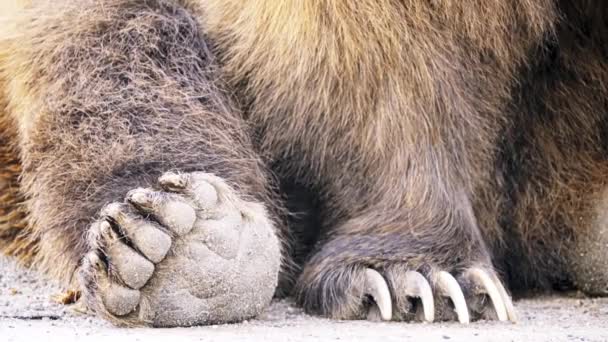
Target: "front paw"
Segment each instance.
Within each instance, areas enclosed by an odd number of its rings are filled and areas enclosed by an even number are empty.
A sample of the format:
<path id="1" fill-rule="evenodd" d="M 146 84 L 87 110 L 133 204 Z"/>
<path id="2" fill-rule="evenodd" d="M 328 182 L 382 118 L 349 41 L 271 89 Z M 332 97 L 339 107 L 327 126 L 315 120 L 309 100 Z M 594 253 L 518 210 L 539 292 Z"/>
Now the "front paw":
<path id="1" fill-rule="evenodd" d="M 454 272 L 449 272 L 431 267 L 424 267 L 425 271 L 408 268 L 406 263 L 392 262 L 373 268 L 373 262 L 354 265 L 334 265 L 330 264 L 308 265 L 300 279 L 301 285 L 298 290 L 298 300 L 309 312 L 340 319 L 358 319 L 407 321 L 418 320 L 430 322 L 456 320 L 465 324 L 475 319 L 497 319 L 501 321 L 516 321 L 516 316 L 512 301 L 501 282 L 490 266 L 474 266 Z"/>
<path id="2" fill-rule="evenodd" d="M 90 251 L 84 259 L 80 273 L 84 302 L 89 309 L 116 323 L 128 325 L 185 326 L 240 321 L 257 315 L 270 303 L 277 284 L 280 265 L 280 247 L 272 223 L 261 204 L 244 201 L 235 191 L 219 177 L 203 173 L 179 174 L 167 173 L 158 180 L 163 191 L 148 189 L 135 189 L 128 194 L 125 203 L 112 203 L 102 210 L 102 219 L 93 225 L 89 237 Z"/>

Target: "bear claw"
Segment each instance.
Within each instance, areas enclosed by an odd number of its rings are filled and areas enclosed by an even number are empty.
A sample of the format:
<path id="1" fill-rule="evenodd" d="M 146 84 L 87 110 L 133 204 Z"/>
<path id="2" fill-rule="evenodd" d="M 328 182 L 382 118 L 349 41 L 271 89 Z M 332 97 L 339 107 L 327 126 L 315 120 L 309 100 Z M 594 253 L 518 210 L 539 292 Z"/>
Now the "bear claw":
<path id="1" fill-rule="evenodd" d="M 473 267 L 464 272 L 460 282 L 452 275 L 444 270 L 436 273 L 430 283 L 420 272 L 408 271 L 405 275 L 405 282 L 406 296 L 411 299 L 418 298 L 422 305 L 422 313 L 418 316 L 422 321 L 431 322 L 435 321 L 435 297 L 442 297 L 450 300 L 457 318 L 461 324 L 468 324 L 471 320 L 470 308 L 466 305 L 470 295 L 482 295 L 490 298 L 497 320 L 516 322 L 515 310 L 511 299 L 497 276 L 481 268 Z M 368 319 L 372 319 L 377 316 L 386 321 L 391 321 L 393 308 L 391 294 L 385 278 L 377 271 L 372 269 L 365 269 L 365 293 L 373 299 L 376 305 L 369 310 Z M 433 294 L 431 283 L 434 287 L 436 294 Z"/>

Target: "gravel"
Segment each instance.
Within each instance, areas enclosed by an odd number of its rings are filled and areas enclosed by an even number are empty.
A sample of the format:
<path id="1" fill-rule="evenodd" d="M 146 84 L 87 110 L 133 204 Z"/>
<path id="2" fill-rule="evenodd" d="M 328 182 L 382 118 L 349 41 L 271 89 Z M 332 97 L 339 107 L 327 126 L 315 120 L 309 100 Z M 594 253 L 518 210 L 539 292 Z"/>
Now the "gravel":
<path id="1" fill-rule="evenodd" d="M 93 341 L 110 339 L 114 342 L 127 341 L 138 341 L 155 342 L 172 338 L 176 341 L 222 341 L 226 342 L 259 340 L 264 342 L 285 341 L 446 341 L 608 341 L 608 298 L 595 299 L 582 297 L 576 294 L 544 296 L 516 301 L 519 318 L 518 324 L 491 322 L 477 322 L 466 325 L 454 323 L 384 323 L 361 321 L 335 321 L 309 316 L 303 313 L 288 300 L 277 301 L 258 319 L 230 325 L 166 329 L 137 328 L 133 329 L 117 328 L 97 318 L 74 313 L 71 308 L 57 304 L 50 299 L 52 295 L 60 293 L 60 289 L 53 284 L 45 281 L 31 271 L 22 269 L 6 258 L 0 258 L 0 341 Z"/>

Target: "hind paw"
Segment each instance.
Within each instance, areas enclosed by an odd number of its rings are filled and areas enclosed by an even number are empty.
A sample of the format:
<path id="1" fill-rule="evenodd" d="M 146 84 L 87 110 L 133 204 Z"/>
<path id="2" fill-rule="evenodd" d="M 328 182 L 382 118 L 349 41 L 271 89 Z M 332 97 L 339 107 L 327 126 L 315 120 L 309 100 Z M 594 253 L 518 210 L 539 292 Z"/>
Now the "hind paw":
<path id="1" fill-rule="evenodd" d="M 130 325 L 183 326 L 237 321 L 258 315 L 270 301 L 276 287 L 280 261 L 279 243 L 262 205 L 242 200 L 221 178 L 202 173 L 183 174 L 167 173 L 158 180 L 162 190 L 136 189 L 128 194 L 125 202 L 108 204 L 101 212 L 102 218 L 92 226 L 89 236 L 90 253 L 84 258 L 80 273 L 84 301 L 89 308 L 116 323 Z"/>

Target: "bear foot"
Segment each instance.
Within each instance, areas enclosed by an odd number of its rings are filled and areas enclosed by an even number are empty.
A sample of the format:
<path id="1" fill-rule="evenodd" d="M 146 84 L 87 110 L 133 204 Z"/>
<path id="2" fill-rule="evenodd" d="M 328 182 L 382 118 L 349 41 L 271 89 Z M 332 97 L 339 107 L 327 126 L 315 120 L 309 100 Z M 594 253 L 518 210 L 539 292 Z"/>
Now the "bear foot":
<path id="1" fill-rule="evenodd" d="M 483 319 L 516 322 L 516 314 L 512 301 L 499 278 L 489 267 L 475 266 L 455 272 L 427 268 L 424 272 L 411 269 L 396 262 L 376 269 L 370 267 L 374 265 L 344 266 L 330 269 L 318 270 L 309 269 L 302 279 L 309 280 L 309 285 L 300 288 L 299 301 L 310 312 L 337 319 L 360 319 L 393 321 L 424 321 L 428 322 L 457 320 L 461 323 L 466 324 L 473 320 Z"/>
<path id="2" fill-rule="evenodd" d="M 206 173 L 175 174 L 168 173 L 159 178 L 161 191 L 150 189 L 137 189 L 128 193 L 125 202 L 108 204 L 102 211 L 102 219 L 93 224 L 88 238 L 90 251 L 83 260 L 80 275 L 84 304 L 94 312 L 120 325 L 147 325 L 169 327 L 233 322 L 257 316 L 270 302 L 277 285 L 281 257 L 279 243 L 272 223 L 261 204 L 245 201 L 221 178 Z"/>

